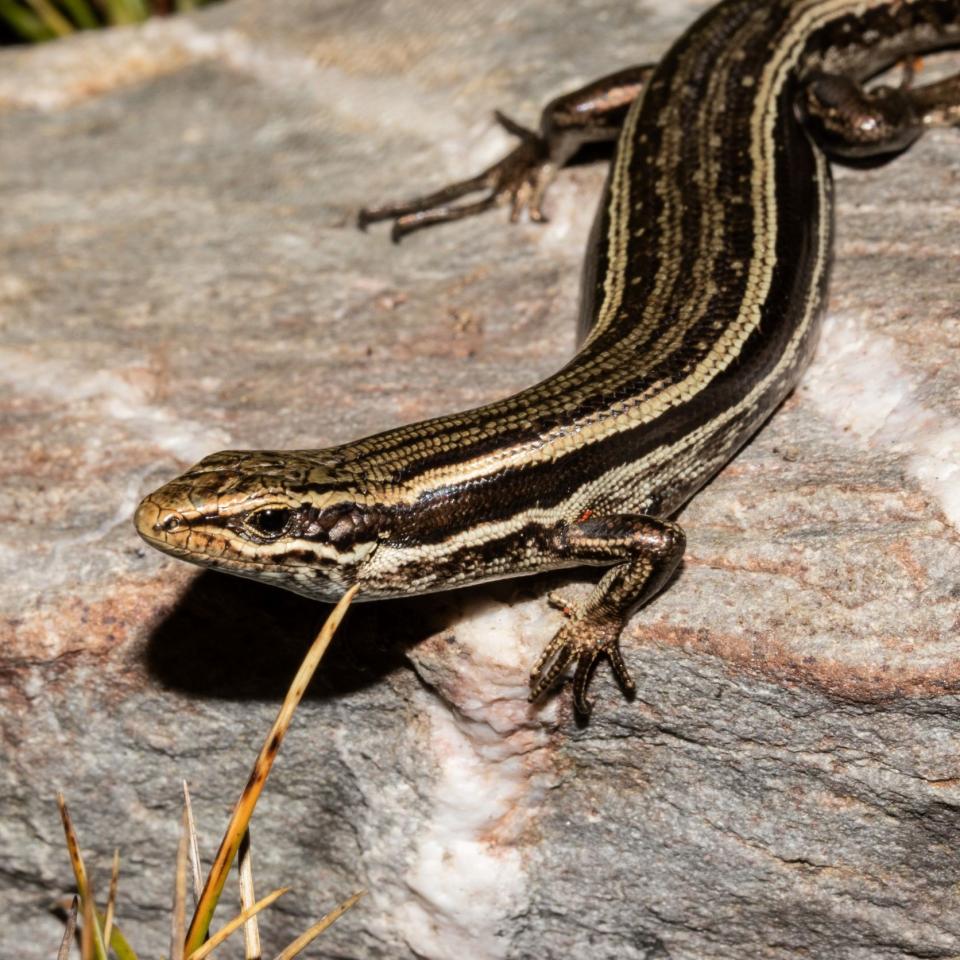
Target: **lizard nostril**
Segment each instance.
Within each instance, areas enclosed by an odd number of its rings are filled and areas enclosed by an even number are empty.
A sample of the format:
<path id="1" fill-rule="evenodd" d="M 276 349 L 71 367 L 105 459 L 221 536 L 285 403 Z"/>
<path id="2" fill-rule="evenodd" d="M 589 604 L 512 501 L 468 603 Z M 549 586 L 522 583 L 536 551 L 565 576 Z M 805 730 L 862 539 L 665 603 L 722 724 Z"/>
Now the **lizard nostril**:
<path id="1" fill-rule="evenodd" d="M 137 531 L 148 540 L 154 540 L 175 532 L 184 526 L 186 522 L 182 513 L 175 510 L 161 508 L 148 497 L 143 500 L 137 509 L 134 520 Z"/>

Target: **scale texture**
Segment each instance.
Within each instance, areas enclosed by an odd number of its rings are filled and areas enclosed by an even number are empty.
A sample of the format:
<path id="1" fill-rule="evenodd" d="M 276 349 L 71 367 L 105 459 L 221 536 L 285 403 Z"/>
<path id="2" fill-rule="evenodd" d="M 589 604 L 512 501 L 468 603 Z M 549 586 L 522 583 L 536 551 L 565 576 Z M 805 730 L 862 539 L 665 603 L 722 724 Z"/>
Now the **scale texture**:
<path id="1" fill-rule="evenodd" d="M 618 66 L 656 59 L 707 4 L 517 4 L 267 2 L 239 0 L 202 14 L 0 55 L 0 323 L 5 476 L 0 487 L 0 694 L 5 761 L 0 765 L 0 952 L 40 958 L 55 952 L 61 930 L 46 908 L 70 886 L 53 794 L 64 788 L 102 890 L 115 844 L 124 852 L 119 921 L 146 954 L 165 951 L 181 778 L 191 781 L 206 859 L 322 608 L 281 592 L 188 569 L 141 546 L 129 522 L 138 498 L 214 449 L 323 446 L 507 396 L 561 367 L 573 351 L 581 257 L 604 171 L 582 166 L 562 174 L 547 200 L 550 224 L 510 227 L 498 212 L 391 246 L 381 232 L 352 229 L 357 207 L 466 175 L 498 156 L 507 142 L 488 119 L 494 106 L 531 123 L 547 99 Z M 577 727 L 562 696 L 535 710 L 525 702 L 524 672 L 561 620 L 544 602 L 552 578 L 357 607 L 302 709 L 253 824 L 258 887 L 294 883 L 286 908 L 263 924 L 269 950 L 358 887 L 371 893 L 315 947 L 316 956 L 519 958 L 587 950 L 596 958 L 946 958 L 960 953 L 956 828 L 960 771 L 960 137 L 933 132 L 896 163 L 870 172 L 838 170 L 836 258 L 820 349 L 800 387 L 753 443 L 683 512 L 689 547 L 681 576 L 628 628 L 622 645 L 639 687 L 631 705 L 609 684 L 595 684 L 592 722 Z"/>

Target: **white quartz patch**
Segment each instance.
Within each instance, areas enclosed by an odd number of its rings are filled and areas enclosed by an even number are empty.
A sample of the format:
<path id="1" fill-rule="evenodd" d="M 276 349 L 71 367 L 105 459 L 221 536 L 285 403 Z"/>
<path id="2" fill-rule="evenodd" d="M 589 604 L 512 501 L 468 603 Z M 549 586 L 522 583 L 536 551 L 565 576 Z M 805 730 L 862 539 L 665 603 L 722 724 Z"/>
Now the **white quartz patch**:
<path id="1" fill-rule="evenodd" d="M 445 650 L 443 668 L 453 668 L 434 692 L 422 692 L 428 749 L 438 768 L 426 829 L 416 846 L 414 859 L 404 880 L 411 896 L 399 906 L 391 920 L 416 955 L 438 960 L 498 960 L 508 955 L 510 945 L 500 932 L 511 928 L 510 918 L 527 908 L 528 900 L 523 838 L 549 778 L 548 730 L 555 713 L 555 701 L 534 709 L 526 701 L 526 680 L 535 650 L 549 639 L 556 624 L 543 618 L 541 602 L 496 603 L 488 600 L 467 604 L 455 627 L 456 643 Z"/>
<path id="2" fill-rule="evenodd" d="M 862 317 L 841 315 L 827 319 L 816 361 L 805 378 L 806 397 L 821 414 L 867 449 L 885 449 L 903 457 L 909 472 L 926 492 L 937 500 L 944 513 L 955 526 L 960 527 L 960 421 L 949 417 L 940 409 L 929 409 L 922 401 L 923 383 L 897 360 L 897 341 L 867 329 Z"/>
<path id="3" fill-rule="evenodd" d="M 426 833 L 417 846 L 416 858 L 405 879 L 413 897 L 398 911 L 397 928 L 417 955 L 454 960 L 468 956 L 484 960 L 507 955 L 496 931 L 525 899 L 526 886 L 521 853 L 493 837 L 499 824 L 521 800 L 526 780 L 521 759 L 509 757 L 510 750 L 494 741 L 500 737 L 479 724 L 453 717 L 446 704 L 435 702 L 426 708 L 430 726 L 430 746 L 441 770 Z"/>
<path id="4" fill-rule="evenodd" d="M 532 632 L 542 610 L 538 602 L 531 601 L 506 604 L 486 597 L 465 605 L 465 618 L 456 625 L 457 644 L 467 649 L 486 665 L 518 673 L 518 695 L 526 688 L 522 681 L 529 667 L 527 650 L 517 642 L 517 637 Z"/>

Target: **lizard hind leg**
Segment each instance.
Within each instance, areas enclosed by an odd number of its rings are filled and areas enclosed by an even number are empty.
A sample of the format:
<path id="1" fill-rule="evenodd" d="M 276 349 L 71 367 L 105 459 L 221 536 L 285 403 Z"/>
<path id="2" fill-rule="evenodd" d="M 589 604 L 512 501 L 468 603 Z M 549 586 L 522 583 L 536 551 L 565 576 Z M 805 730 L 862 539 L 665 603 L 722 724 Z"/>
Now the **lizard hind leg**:
<path id="1" fill-rule="evenodd" d="M 404 201 L 363 208 L 358 215 L 357 222 L 360 229 L 378 221 L 393 220 L 392 239 L 396 242 L 409 233 L 430 226 L 466 218 L 503 204 L 510 204 L 510 221 L 517 221 L 525 210 L 533 222 L 543 222 L 542 199 L 557 170 L 564 165 L 583 143 L 615 140 L 629 108 L 642 91 L 653 71 L 652 66 L 644 65 L 618 71 L 550 102 L 542 112 L 539 132 L 524 127 L 499 112 L 494 113 L 498 123 L 520 142 L 502 159 L 475 176 L 456 182 L 436 191 Z"/>

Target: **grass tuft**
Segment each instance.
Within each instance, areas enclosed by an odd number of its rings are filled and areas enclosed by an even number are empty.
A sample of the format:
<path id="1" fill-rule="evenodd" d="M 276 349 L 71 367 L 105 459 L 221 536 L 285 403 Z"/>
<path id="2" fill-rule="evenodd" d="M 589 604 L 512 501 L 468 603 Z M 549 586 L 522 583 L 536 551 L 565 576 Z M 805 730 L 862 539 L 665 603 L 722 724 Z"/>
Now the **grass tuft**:
<path id="1" fill-rule="evenodd" d="M 311 679 L 351 602 L 359 589 L 355 586 L 349 590 L 334 608 L 311 647 L 297 672 L 274 722 L 255 761 L 246 785 L 236 805 L 202 892 L 187 934 L 185 949 L 188 956 L 201 946 L 205 938 L 228 873 L 250 821 L 255 806 L 261 793 L 297 706 L 301 700 Z"/>
<path id="2" fill-rule="evenodd" d="M 77 31 L 139 23 L 151 16 L 185 12 L 217 0 L 0 0 L 0 41 L 36 43 L 67 36 Z"/>
<path id="3" fill-rule="evenodd" d="M 207 880 L 202 884 L 198 839 L 186 783 L 175 869 L 169 960 L 202 960 L 237 930 L 244 927 L 245 955 L 250 960 L 261 956 L 256 916 L 291 888 L 284 887 L 255 902 L 249 829 L 252 814 L 293 717 L 296 708 L 358 588 L 353 588 L 344 595 L 327 619 L 298 670 L 256 760 L 245 787 L 234 808 Z M 105 912 L 98 911 L 75 829 L 62 794 L 58 794 L 58 803 L 77 888 L 57 960 L 69 960 L 80 913 L 80 960 L 107 960 L 111 951 L 118 960 L 139 960 L 114 920 L 119 878 L 119 851 L 114 854 L 109 895 Z M 240 850 L 239 861 L 241 912 L 214 934 L 208 931 L 228 873 Z M 291 960 L 361 898 L 363 890 L 344 901 L 292 942 L 276 959 Z M 189 926 L 186 922 L 188 871 L 192 874 L 195 906 Z"/>

